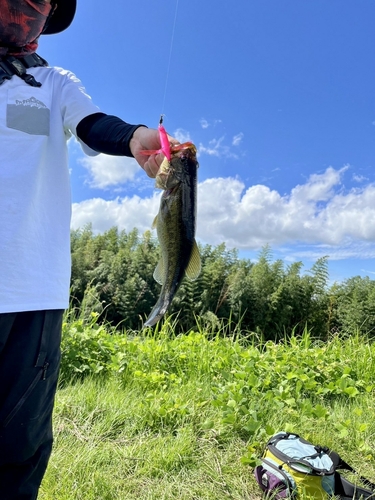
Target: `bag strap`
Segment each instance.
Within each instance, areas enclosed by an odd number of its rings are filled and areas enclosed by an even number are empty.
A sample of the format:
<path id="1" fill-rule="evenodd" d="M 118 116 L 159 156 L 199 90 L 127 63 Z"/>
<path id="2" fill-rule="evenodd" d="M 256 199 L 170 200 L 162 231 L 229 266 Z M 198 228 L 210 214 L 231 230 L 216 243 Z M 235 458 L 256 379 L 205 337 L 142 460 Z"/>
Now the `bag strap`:
<path id="1" fill-rule="evenodd" d="M 348 470 L 350 472 L 354 473 L 361 481 L 364 485 L 372 490 L 371 493 L 375 495 L 375 484 L 366 478 L 362 476 L 352 467 L 346 462 L 342 459 L 341 460 L 339 464 L 338 469 Z"/>
<path id="2" fill-rule="evenodd" d="M 5 80 L 9 80 L 15 75 L 19 76 L 22 79 L 29 85 L 35 87 L 39 87 L 43 84 L 35 80 L 34 76 L 27 73 L 27 69 L 32 67 L 43 66 L 47 66 L 48 62 L 37 54 L 33 53 L 25 56 L 17 58 L 12 56 L 7 56 L 0 60 L 0 86 Z"/>
<path id="3" fill-rule="evenodd" d="M 282 465 L 278 465 L 273 463 L 273 462 L 268 460 L 265 458 L 263 458 L 262 461 L 265 464 L 272 470 L 272 469 L 276 471 L 282 476 L 290 495 L 292 496 L 295 495 L 295 489 L 287 473 L 283 470 Z M 264 492 L 266 489 L 265 487 Z"/>
<path id="4" fill-rule="evenodd" d="M 335 485 L 334 494 L 340 497 L 341 500 L 354 500 L 374 498 L 375 494 L 374 490 L 361 487 L 357 486 L 352 482 L 343 477 L 340 473 L 336 471 L 335 474 Z"/>
<path id="5" fill-rule="evenodd" d="M 48 62 L 43 58 L 36 53 L 31 53 L 33 54 L 26 55 L 22 57 L 18 58 L 18 60 L 21 60 L 24 66 L 27 68 L 35 67 L 40 66 L 48 66 Z"/>

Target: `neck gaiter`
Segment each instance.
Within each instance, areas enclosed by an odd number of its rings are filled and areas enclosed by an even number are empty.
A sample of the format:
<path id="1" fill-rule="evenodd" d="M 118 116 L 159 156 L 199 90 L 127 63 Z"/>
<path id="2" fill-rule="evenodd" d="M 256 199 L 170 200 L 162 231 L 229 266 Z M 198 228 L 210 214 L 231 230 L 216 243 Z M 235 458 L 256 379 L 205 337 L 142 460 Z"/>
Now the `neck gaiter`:
<path id="1" fill-rule="evenodd" d="M 13 56 L 22 56 L 34 53 L 38 46 L 38 38 L 44 27 L 51 10 L 51 5 L 44 0 L 0 0 L 0 56 L 12 55 Z"/>

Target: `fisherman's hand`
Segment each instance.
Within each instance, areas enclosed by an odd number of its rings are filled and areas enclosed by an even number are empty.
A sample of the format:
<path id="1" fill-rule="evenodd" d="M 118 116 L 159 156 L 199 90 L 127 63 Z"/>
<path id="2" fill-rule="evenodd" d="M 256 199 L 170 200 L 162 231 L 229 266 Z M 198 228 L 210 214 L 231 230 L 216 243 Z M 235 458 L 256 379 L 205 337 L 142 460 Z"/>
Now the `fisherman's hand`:
<path id="1" fill-rule="evenodd" d="M 161 164 L 165 157 L 162 153 L 146 156 L 139 152 L 143 150 L 157 150 L 161 148 L 159 133 L 158 129 L 152 129 L 145 127 L 138 127 L 135 131 L 130 141 L 129 146 L 132 154 L 142 168 L 144 169 L 148 176 L 154 178 L 158 171 Z M 180 143 L 177 140 L 168 135 L 168 138 L 171 144 L 176 145 Z"/>

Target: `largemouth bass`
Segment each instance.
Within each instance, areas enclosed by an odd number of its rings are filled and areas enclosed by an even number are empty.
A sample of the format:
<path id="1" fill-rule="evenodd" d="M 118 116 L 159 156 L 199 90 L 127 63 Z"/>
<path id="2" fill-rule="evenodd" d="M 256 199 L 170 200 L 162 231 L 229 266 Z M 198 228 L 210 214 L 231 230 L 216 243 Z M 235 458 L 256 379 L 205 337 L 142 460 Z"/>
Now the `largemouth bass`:
<path id="1" fill-rule="evenodd" d="M 159 211 L 152 226 L 157 229 L 157 234 L 161 249 L 161 258 L 154 272 L 154 279 L 162 285 L 160 296 L 143 327 L 151 326 L 157 323 L 167 311 L 185 275 L 192 280 L 196 279 L 199 275 L 201 270 L 201 262 L 198 248 L 195 240 L 197 199 L 197 173 L 198 163 L 196 157 L 196 147 L 191 143 L 187 143 L 172 148 L 170 162 L 166 157 L 160 167 L 156 179 L 156 186 L 164 190 L 161 199 Z"/>

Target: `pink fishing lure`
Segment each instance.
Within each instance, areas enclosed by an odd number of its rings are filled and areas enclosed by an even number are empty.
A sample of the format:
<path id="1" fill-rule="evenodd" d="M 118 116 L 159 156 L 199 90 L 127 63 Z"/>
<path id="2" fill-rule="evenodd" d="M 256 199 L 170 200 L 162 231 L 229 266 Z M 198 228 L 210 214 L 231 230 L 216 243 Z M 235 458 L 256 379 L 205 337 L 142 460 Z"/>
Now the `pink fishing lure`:
<path id="1" fill-rule="evenodd" d="M 160 140 L 161 148 L 157 150 L 143 150 L 139 152 L 144 155 L 149 155 L 163 153 L 169 162 L 171 159 L 171 146 L 168 139 L 167 133 L 163 125 L 162 124 L 163 120 L 163 116 L 161 116 L 160 121 L 158 127 Z"/>
<path id="2" fill-rule="evenodd" d="M 172 157 L 172 153 L 174 153 L 191 147 L 194 143 L 188 142 L 181 144 L 171 146 L 170 142 L 169 142 L 167 133 L 163 125 L 162 126 L 163 120 L 163 116 L 161 116 L 158 127 L 160 140 L 161 148 L 157 150 L 141 150 L 140 154 L 148 156 L 155 154 L 163 153 L 166 158 L 170 162 Z"/>

